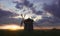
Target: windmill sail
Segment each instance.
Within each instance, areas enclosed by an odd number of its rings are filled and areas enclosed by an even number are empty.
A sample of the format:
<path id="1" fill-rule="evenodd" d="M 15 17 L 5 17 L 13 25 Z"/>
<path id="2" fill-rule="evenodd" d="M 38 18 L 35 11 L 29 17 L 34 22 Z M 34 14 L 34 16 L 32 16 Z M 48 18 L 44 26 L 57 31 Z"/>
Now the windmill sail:
<path id="1" fill-rule="evenodd" d="M 21 26 L 24 24 L 24 19 L 25 15 L 21 14 L 22 19 L 20 27 Z"/>

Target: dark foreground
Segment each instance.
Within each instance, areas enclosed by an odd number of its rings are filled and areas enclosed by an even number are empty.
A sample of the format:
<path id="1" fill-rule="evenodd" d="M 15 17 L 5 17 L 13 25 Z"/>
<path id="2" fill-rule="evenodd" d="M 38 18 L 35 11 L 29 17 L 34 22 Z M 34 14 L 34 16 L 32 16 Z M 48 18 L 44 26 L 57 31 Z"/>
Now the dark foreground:
<path id="1" fill-rule="evenodd" d="M 0 36 L 60 36 L 60 30 L 54 29 L 52 30 L 35 30 L 30 32 L 21 30 L 15 31 L 4 30 L 0 30 Z"/>

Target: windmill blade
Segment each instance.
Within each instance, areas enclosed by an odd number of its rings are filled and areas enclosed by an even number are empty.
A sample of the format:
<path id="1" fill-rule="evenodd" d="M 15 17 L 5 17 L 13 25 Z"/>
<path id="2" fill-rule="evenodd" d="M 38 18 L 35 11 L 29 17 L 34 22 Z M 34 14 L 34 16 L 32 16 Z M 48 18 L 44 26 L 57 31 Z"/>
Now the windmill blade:
<path id="1" fill-rule="evenodd" d="M 21 14 L 22 19 L 23 18 L 23 14 Z"/>
<path id="2" fill-rule="evenodd" d="M 25 15 L 26 14 L 21 14 L 21 16 L 24 20 Z"/>
<path id="3" fill-rule="evenodd" d="M 23 23 L 24 19 L 23 21 L 24 17 L 23 19 L 23 14 L 21 14 L 22 19 L 20 27 L 21 26 L 22 26 L 24 22 Z"/>
<path id="4" fill-rule="evenodd" d="M 22 19 L 20 27 L 21 26 L 23 26 L 24 22 Z"/>
<path id="5" fill-rule="evenodd" d="M 26 14 L 23 14 L 23 18 L 25 18 Z"/>
<path id="6" fill-rule="evenodd" d="M 25 15 L 21 14 L 22 19 L 21 23 L 21 27 L 24 23 L 24 19 Z"/>

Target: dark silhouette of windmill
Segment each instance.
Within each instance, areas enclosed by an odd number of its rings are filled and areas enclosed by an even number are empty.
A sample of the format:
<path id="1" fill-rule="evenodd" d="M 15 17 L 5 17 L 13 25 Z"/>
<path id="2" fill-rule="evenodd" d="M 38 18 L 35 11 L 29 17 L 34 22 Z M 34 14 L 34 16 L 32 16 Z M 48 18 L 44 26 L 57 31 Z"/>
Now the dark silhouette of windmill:
<path id="1" fill-rule="evenodd" d="M 22 16 L 21 27 L 24 23 L 24 30 L 27 31 L 33 31 L 33 23 L 34 21 L 32 19 L 28 18 L 29 19 L 24 19 L 25 15 L 23 17 L 23 14 L 20 15 Z"/>

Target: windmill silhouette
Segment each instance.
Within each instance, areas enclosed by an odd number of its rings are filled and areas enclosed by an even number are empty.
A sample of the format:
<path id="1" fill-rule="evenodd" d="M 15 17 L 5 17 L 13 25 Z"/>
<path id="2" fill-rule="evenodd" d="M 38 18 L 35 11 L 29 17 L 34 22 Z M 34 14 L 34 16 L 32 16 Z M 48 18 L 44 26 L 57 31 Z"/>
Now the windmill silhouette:
<path id="1" fill-rule="evenodd" d="M 26 19 L 24 19 L 26 15 L 22 14 L 21 13 L 22 20 L 20 25 L 21 27 L 24 23 L 24 30 L 30 31 L 34 30 L 33 29 L 33 24 L 34 20 L 30 18 Z M 16 1 L 16 2 L 13 3 L 17 3 L 16 8 L 19 9 L 23 8 L 23 6 L 19 6 L 23 4 L 21 3 L 20 3 Z M 40 25 L 36 24 L 34 24 L 36 26 L 40 27 Z M 35 12 L 34 10 L 33 12 Z M 32 8 L 32 10 L 33 10 L 33 9 Z M 25 10 L 24 9 L 24 11 L 25 11 Z"/>
<path id="2" fill-rule="evenodd" d="M 24 18 L 26 15 L 21 14 L 22 19 L 20 27 L 21 26 L 24 24 L 24 30 L 27 31 L 33 31 L 33 24 L 34 20 L 30 19 L 31 18 L 25 19 Z"/>

